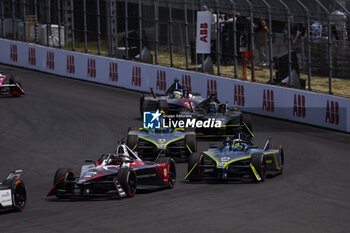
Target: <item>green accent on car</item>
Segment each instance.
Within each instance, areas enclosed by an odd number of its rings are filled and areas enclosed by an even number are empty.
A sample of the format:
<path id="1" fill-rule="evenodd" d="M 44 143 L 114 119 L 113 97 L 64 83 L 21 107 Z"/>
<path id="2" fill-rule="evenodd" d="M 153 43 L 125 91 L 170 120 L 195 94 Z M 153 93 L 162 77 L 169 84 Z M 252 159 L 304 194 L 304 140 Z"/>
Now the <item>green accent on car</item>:
<path id="1" fill-rule="evenodd" d="M 257 172 L 254 166 L 250 163 L 251 164 L 249 164 L 255 176 L 258 181 L 261 181 L 261 178 Z"/>

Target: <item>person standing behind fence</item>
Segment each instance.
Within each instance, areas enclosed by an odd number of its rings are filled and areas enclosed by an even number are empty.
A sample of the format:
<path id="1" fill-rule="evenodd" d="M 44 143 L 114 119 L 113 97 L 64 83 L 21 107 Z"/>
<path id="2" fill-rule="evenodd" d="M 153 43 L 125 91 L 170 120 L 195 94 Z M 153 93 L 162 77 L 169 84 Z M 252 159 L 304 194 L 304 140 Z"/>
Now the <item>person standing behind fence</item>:
<path id="1" fill-rule="evenodd" d="M 323 28 L 321 23 L 317 21 L 315 21 L 311 26 L 311 41 L 315 43 L 320 43 L 322 36 L 322 34 Z"/>
<path id="2" fill-rule="evenodd" d="M 257 52 L 258 52 L 260 63 L 259 61 L 258 65 L 265 66 L 267 65 L 266 46 L 266 42 L 267 43 L 269 38 L 267 36 L 268 31 L 269 33 L 269 29 L 267 25 L 265 20 L 258 19 L 254 24 L 254 30 L 256 34 L 255 44 Z"/>
<path id="3" fill-rule="evenodd" d="M 348 39 L 346 27 L 347 16 L 342 12 L 339 10 L 335 10 L 331 12 L 330 17 L 331 22 L 332 26 L 332 30 L 334 34 L 333 36 L 332 34 L 332 39 L 343 41 Z"/>

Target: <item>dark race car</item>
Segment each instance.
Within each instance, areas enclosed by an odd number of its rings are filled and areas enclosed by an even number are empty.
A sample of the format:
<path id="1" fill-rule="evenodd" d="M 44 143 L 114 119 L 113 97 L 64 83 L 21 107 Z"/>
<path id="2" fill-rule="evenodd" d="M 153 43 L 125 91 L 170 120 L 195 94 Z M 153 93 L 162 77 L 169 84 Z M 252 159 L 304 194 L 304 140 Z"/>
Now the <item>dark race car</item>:
<path id="1" fill-rule="evenodd" d="M 12 172 L 11 172 L 7 178 L 1 183 L 0 184 L 0 209 L 3 209 L 19 211 L 23 211 L 24 207 L 25 207 L 27 198 L 25 185 L 21 179 L 20 180 L 21 173 L 22 175 L 22 170 L 16 170 Z"/>
<path id="2" fill-rule="evenodd" d="M 252 130 L 252 122 L 250 116 L 241 112 L 238 108 L 228 108 L 227 103 L 223 104 L 219 102 L 215 95 L 208 96 L 210 97 L 197 105 L 197 107 L 192 115 L 203 122 L 210 119 L 221 122 L 221 128 L 210 127 L 212 128 L 196 128 L 195 131 L 197 137 L 235 137 L 237 133 L 243 129 L 246 137 L 254 137 Z"/>
<path id="3" fill-rule="evenodd" d="M 4 95 L 11 96 L 18 96 L 23 95 L 25 94 L 23 88 L 22 90 L 21 83 L 13 76 L 9 77 L 3 74 L 0 74 L 0 96 L 6 96 Z"/>
<path id="4" fill-rule="evenodd" d="M 165 113 L 170 114 L 175 114 L 188 110 L 195 109 L 197 104 L 201 103 L 205 99 L 200 96 L 200 94 L 192 94 L 188 92 L 188 90 L 183 89 L 179 83 L 179 79 L 175 79 L 173 84 L 169 88 L 164 95 L 156 95 L 152 88 L 151 90 L 152 94 L 150 95 L 142 95 L 140 102 L 140 112 L 142 118 L 144 112 L 156 111 L 157 109 L 161 110 Z"/>
<path id="5" fill-rule="evenodd" d="M 169 157 L 187 159 L 190 154 L 197 151 L 197 145 L 195 133 L 186 130 L 182 128 L 178 128 L 174 129 L 170 128 L 150 129 L 142 128 L 136 128 L 134 129 L 129 129 L 128 134 L 127 141 L 127 145 L 137 151 L 140 156 L 144 159 L 150 159 L 154 160 L 158 155 L 164 154 Z"/>
<path id="6" fill-rule="evenodd" d="M 190 181 L 198 181 L 202 179 L 238 180 L 252 180 L 258 182 L 264 181 L 266 175 L 276 175 L 282 173 L 284 166 L 284 155 L 282 147 L 281 145 L 279 149 L 271 149 L 271 139 L 269 138 L 266 143 L 264 149 L 260 149 L 252 144 L 249 140 L 245 140 L 238 138 L 239 139 L 227 140 L 219 148 L 212 148 L 201 153 L 193 153 L 190 157 L 188 163 L 188 173 L 185 178 Z"/>
<path id="7" fill-rule="evenodd" d="M 166 187 L 173 188 L 176 181 L 176 172 L 175 163 L 172 158 L 162 157 L 155 162 L 144 162 L 138 157 L 137 152 L 132 151 L 123 141 L 119 144 L 115 153 L 103 154 L 97 161 L 85 160 L 93 164 L 82 166 L 80 176 L 77 177 L 72 169 L 62 168 L 58 169 L 54 177 L 53 185 L 52 189 L 48 192 L 47 196 L 55 195 L 59 198 L 68 198 L 76 196 L 85 197 L 133 197 L 137 189 L 152 189 Z"/>

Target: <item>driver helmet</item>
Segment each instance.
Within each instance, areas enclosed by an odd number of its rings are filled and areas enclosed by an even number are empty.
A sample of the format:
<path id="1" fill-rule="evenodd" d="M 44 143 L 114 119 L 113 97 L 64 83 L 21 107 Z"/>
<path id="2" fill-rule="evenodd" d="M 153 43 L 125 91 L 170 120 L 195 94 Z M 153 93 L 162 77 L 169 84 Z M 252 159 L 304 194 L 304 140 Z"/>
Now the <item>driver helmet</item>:
<path id="1" fill-rule="evenodd" d="M 235 143 L 234 144 L 234 150 L 237 151 L 244 151 L 244 145 L 241 143 L 237 142 Z"/>
<path id="2" fill-rule="evenodd" d="M 179 91 L 174 91 L 173 94 L 174 97 L 177 98 L 181 97 L 181 92 Z"/>
<path id="3" fill-rule="evenodd" d="M 209 105 L 208 112 L 211 113 L 218 111 L 217 110 L 217 104 L 215 102 L 211 102 Z"/>

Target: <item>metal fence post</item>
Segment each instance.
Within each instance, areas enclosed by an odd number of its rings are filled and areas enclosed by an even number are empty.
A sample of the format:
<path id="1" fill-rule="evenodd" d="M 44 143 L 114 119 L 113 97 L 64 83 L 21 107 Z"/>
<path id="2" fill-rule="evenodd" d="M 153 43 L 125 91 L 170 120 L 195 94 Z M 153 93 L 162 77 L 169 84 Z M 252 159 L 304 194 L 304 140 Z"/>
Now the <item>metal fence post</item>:
<path id="1" fill-rule="evenodd" d="M 26 9 L 27 5 L 26 0 L 23 0 L 23 21 L 24 29 L 23 27 L 24 39 L 23 39 L 26 43 L 27 39 L 27 35 L 26 37 L 27 32 L 26 27 L 27 23 L 26 22 Z"/>
<path id="2" fill-rule="evenodd" d="M 238 77 L 238 73 L 237 69 L 238 63 L 237 44 L 237 31 L 236 22 L 237 24 L 236 17 L 236 6 L 233 0 L 230 0 L 232 8 L 233 18 L 233 49 L 234 67 L 234 78 L 237 79 Z"/>
<path id="3" fill-rule="evenodd" d="M 255 82 L 255 66 L 254 61 L 255 63 L 254 47 L 255 49 L 254 42 L 254 31 L 253 22 L 254 16 L 253 11 L 253 7 L 250 1 L 251 0 L 245 0 L 249 6 L 250 10 L 250 45 L 251 55 L 250 59 L 251 65 L 251 81 Z"/>
<path id="4" fill-rule="evenodd" d="M 173 67 L 174 66 L 173 61 L 173 34 L 172 23 L 173 25 L 172 16 L 172 6 L 170 1 L 169 3 L 169 17 L 168 21 L 169 33 L 169 38 L 168 42 L 169 40 L 170 57 L 170 67 Z"/>
<path id="5" fill-rule="evenodd" d="M 282 5 L 283 5 L 287 12 L 287 18 L 288 36 L 288 68 L 289 80 L 288 84 L 289 88 L 291 86 L 291 82 L 292 66 L 291 49 L 291 23 L 290 21 L 291 15 L 289 7 L 281 0 L 279 0 Z"/>
<path id="6" fill-rule="evenodd" d="M 138 0 L 138 12 L 139 28 L 139 59 L 141 62 L 142 46 L 143 46 L 142 41 L 142 10 L 141 6 L 142 8 L 141 0 Z"/>
<path id="7" fill-rule="evenodd" d="M 74 9 L 73 0 L 70 0 L 70 5 L 71 21 L 71 25 L 72 41 L 72 51 L 76 50 L 75 49 L 75 35 L 74 20 Z"/>
<path id="8" fill-rule="evenodd" d="M 58 10 L 57 8 L 58 12 L 57 11 L 58 15 L 58 34 L 59 38 L 58 39 L 59 43 L 59 47 L 60 49 L 62 47 L 61 42 L 62 44 L 61 37 L 61 2 L 60 0 L 56 1 L 58 2 Z"/>
<path id="9" fill-rule="evenodd" d="M 307 7 L 299 0 L 296 1 L 301 5 L 305 12 L 306 18 L 306 26 L 307 44 L 307 56 L 308 74 L 308 90 L 310 91 L 312 90 L 311 85 L 311 77 L 312 73 L 311 60 L 311 49 L 310 44 L 311 46 L 310 33 L 310 13 Z"/>
<path id="10" fill-rule="evenodd" d="M 185 23 L 184 21 L 185 25 L 185 49 L 186 65 L 186 70 L 190 69 L 189 68 L 189 57 L 188 53 L 189 47 L 188 28 L 188 20 L 187 7 L 187 3 L 185 0 L 184 5 L 184 17 Z"/>
<path id="11" fill-rule="evenodd" d="M 34 29 L 35 33 L 35 42 L 38 43 L 38 27 L 37 29 L 38 25 L 38 14 L 37 10 L 38 6 L 37 0 L 34 0 L 34 6 L 35 22 L 35 31 Z"/>
<path id="12" fill-rule="evenodd" d="M 109 54 L 110 56 L 114 56 L 115 54 L 114 48 L 113 29 L 113 11 L 112 0 L 110 0 L 108 1 L 109 13 L 108 21 L 109 29 L 109 40 L 108 38 L 109 43 L 108 48 Z"/>
<path id="13" fill-rule="evenodd" d="M 1 29 L 2 27 L 2 31 L 1 33 L 3 39 L 5 37 L 4 22 L 4 0 L 1 0 L 1 23 L 2 25 Z"/>
<path id="14" fill-rule="evenodd" d="M 98 44 L 97 42 L 98 50 L 98 55 L 102 54 L 101 53 L 101 36 L 100 21 L 100 0 L 97 0 L 96 2 L 97 6 L 96 4 L 97 10 L 97 36 Z"/>
<path id="15" fill-rule="evenodd" d="M 159 29 L 159 25 L 158 8 L 158 1 L 155 1 L 154 4 L 154 15 L 155 31 L 155 64 L 158 64 L 158 53 L 159 39 L 159 35 L 158 31 Z"/>
<path id="16" fill-rule="evenodd" d="M 219 2 L 220 1 L 216 0 L 217 14 L 217 21 L 216 25 L 217 33 L 216 32 L 217 41 L 216 46 L 217 44 L 217 75 L 220 76 L 221 74 L 220 70 L 221 60 L 221 42 L 220 44 L 221 36 L 220 37 L 221 30 L 221 26 L 219 20 Z M 204 64 L 204 61 L 201 62 Z"/>
<path id="17" fill-rule="evenodd" d="M 46 27 L 46 32 L 47 46 L 50 46 L 49 39 L 49 31 L 51 28 L 51 18 L 50 9 L 51 11 L 50 7 L 51 9 L 50 4 L 50 0 L 46 0 L 46 19 L 47 17 L 46 21 L 47 20 L 46 24 L 47 22 Z"/>
<path id="18" fill-rule="evenodd" d="M 333 73 L 332 56 L 332 41 L 331 34 L 332 36 L 331 25 L 330 13 L 329 11 L 319 0 L 315 0 L 316 3 L 325 11 L 327 15 L 328 25 L 328 31 L 327 29 L 328 37 L 328 53 L 329 71 L 329 94 L 333 94 L 332 89 L 332 77 Z"/>
<path id="19" fill-rule="evenodd" d="M 13 26 L 12 24 L 13 37 L 14 41 L 16 39 L 15 26 L 15 2 L 16 1 L 12 0 L 12 4 L 11 2 L 12 8 L 12 20 Z"/>
<path id="20" fill-rule="evenodd" d="M 273 49 L 272 41 L 273 37 L 272 32 L 272 27 L 271 10 L 271 6 L 265 1 L 267 0 L 262 0 L 265 5 L 267 8 L 269 31 L 269 61 L 270 79 L 270 83 L 273 83 Z"/>
<path id="21" fill-rule="evenodd" d="M 86 5 L 86 0 L 83 0 L 83 17 L 84 23 L 83 21 L 84 29 L 83 27 L 84 33 L 84 52 L 86 53 L 88 52 L 87 39 L 87 20 L 86 16 L 87 18 Z"/>
<path id="22" fill-rule="evenodd" d="M 125 12 L 125 58 L 127 59 L 129 58 L 128 51 L 128 0 L 125 0 L 125 10 L 124 8 Z"/>

